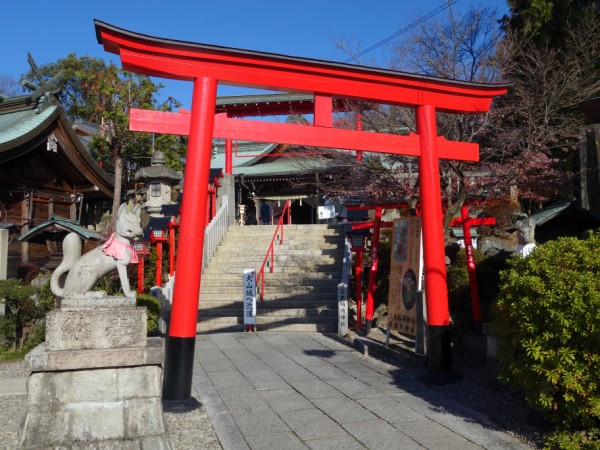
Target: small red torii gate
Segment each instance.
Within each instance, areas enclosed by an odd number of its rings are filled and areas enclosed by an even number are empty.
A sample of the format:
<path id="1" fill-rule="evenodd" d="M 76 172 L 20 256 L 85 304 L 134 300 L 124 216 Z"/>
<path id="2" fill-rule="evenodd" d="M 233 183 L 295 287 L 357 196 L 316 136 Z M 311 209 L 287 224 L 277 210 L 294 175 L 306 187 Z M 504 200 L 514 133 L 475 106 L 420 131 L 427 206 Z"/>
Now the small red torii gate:
<path id="1" fill-rule="evenodd" d="M 123 69 L 146 75 L 194 82 L 191 114 L 149 113 L 143 120 L 149 131 L 189 135 L 173 303 L 169 334 L 166 342 L 164 399 L 185 400 L 191 396 L 192 378 L 204 234 L 206 201 L 213 137 L 398 154 L 419 157 L 420 194 L 423 215 L 424 263 L 427 312 L 429 368 L 432 376 L 451 373 L 452 366 L 439 169 L 439 158 L 478 161 L 478 144 L 448 141 L 436 134 L 436 112 L 463 113 L 481 113 L 488 110 L 494 97 L 506 93 L 508 86 L 471 83 L 339 63 L 166 39 L 137 33 L 95 20 L 96 35 L 105 50 L 120 55 Z M 215 114 L 218 83 L 289 92 L 314 93 L 314 127 L 230 118 L 225 114 Z M 334 97 L 413 107 L 416 111 L 417 132 L 406 136 L 333 128 L 332 108 Z"/>
<path id="2" fill-rule="evenodd" d="M 461 215 L 460 219 L 453 219 L 450 226 L 462 226 L 463 230 L 465 251 L 466 255 L 467 268 L 470 284 L 470 290 L 475 331 L 476 335 L 481 335 L 482 319 L 480 304 L 479 290 L 475 262 L 473 250 L 473 246 L 470 228 L 473 226 L 496 225 L 496 219 L 492 217 L 470 218 L 469 215 L 468 206 L 465 205 L 461 207 Z"/>

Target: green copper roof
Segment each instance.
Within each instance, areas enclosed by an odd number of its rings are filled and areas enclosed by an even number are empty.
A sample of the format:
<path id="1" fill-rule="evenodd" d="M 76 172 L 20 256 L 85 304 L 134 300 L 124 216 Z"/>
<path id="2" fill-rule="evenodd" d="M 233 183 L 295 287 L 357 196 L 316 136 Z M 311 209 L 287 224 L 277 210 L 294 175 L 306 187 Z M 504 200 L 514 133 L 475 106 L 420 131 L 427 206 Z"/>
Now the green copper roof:
<path id="1" fill-rule="evenodd" d="M 322 168 L 323 161 L 320 161 L 301 156 L 297 157 L 281 156 L 268 156 L 279 148 L 279 144 L 271 144 L 256 142 L 238 141 L 237 156 L 235 154 L 236 151 L 234 143 L 233 171 L 233 175 L 257 176 L 302 174 L 313 169 Z M 220 141 L 214 143 L 214 153 L 211 162 L 211 167 L 225 168 L 224 142 Z"/>
<path id="2" fill-rule="evenodd" d="M 74 232 L 84 239 L 89 240 L 104 240 L 103 236 L 95 231 L 82 227 L 78 222 L 59 216 L 51 215 L 51 218 L 47 221 L 31 229 L 26 233 L 18 238 L 19 241 L 28 241 L 35 236 L 45 231 L 54 232 L 59 231 L 70 232 Z"/>
<path id="3" fill-rule="evenodd" d="M 57 105 L 50 105 L 37 114 L 34 109 L 30 109 L 3 114 L 0 114 L 0 145 L 13 141 L 17 141 L 22 137 L 30 133 L 41 125 L 47 120 L 59 113 Z"/>
<path id="4" fill-rule="evenodd" d="M 73 129 L 61 105 L 53 98 L 45 94 L 34 98 L 31 94 L 5 99 L 0 102 L 0 164 L 4 164 L 46 145 L 49 136 L 53 135 L 60 149 L 55 157 L 60 160 L 65 177 L 80 186 L 89 186 L 87 197 L 96 198 L 112 198 L 114 183 L 114 176 L 106 172 L 93 158 Z"/>
<path id="5" fill-rule="evenodd" d="M 566 201 L 559 203 L 547 207 L 537 212 L 522 220 L 534 219 L 537 227 L 538 226 L 542 225 L 560 215 L 569 211 L 578 214 L 578 217 L 585 217 L 593 220 L 600 221 L 600 216 L 594 212 L 578 206 L 573 201 Z M 507 231 L 515 231 L 517 226 L 513 225 L 507 228 Z"/>

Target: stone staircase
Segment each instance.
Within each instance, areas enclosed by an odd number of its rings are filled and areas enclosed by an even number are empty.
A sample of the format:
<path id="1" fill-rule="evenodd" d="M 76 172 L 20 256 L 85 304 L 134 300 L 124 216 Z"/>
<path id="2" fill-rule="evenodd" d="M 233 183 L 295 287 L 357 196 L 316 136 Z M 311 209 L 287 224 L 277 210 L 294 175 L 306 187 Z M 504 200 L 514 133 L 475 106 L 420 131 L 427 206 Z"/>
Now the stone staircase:
<path id="1" fill-rule="evenodd" d="M 337 285 L 341 282 L 344 247 L 344 227 L 336 225 L 285 225 L 283 246 L 275 242 L 274 273 L 266 269 L 264 301 L 260 301 L 257 294 L 257 331 L 300 331 L 337 332 Z M 259 270 L 277 226 L 231 226 L 221 244 L 202 273 L 197 332 L 243 331 L 243 270 L 252 268 Z"/>

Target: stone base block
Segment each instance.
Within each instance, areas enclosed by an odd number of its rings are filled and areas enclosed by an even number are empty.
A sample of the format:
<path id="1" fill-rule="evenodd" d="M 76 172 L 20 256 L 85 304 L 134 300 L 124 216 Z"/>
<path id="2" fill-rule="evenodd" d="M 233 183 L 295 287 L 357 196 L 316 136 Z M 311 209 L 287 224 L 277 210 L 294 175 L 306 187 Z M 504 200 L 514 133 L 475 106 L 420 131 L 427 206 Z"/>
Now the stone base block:
<path id="1" fill-rule="evenodd" d="M 132 297 L 114 296 L 107 296 L 105 292 L 99 291 L 93 291 L 85 294 L 61 299 L 60 308 L 62 310 L 72 310 L 105 309 L 128 308 L 136 308 L 136 299 Z"/>
<path id="2" fill-rule="evenodd" d="M 59 371 L 115 367 L 125 367 L 151 365 L 162 366 L 164 357 L 163 343 L 161 337 L 147 338 L 145 347 L 109 349 L 48 351 L 46 343 L 42 343 L 26 355 L 25 359 L 30 372 Z"/>
<path id="3" fill-rule="evenodd" d="M 132 347 L 142 347 L 146 345 L 147 312 L 145 307 L 133 308 L 60 310 L 59 309 L 49 312 L 46 317 L 46 336 L 47 348 L 52 351 L 90 349 L 102 349 Z"/>
<path id="4" fill-rule="evenodd" d="M 37 372 L 30 375 L 27 386 L 28 412 L 23 425 L 19 449 L 44 449 L 48 448 L 69 449 L 150 449 L 171 450 L 172 446 L 164 421 L 161 401 L 162 369 L 158 366 L 141 366 L 137 367 L 113 368 L 59 372 Z"/>

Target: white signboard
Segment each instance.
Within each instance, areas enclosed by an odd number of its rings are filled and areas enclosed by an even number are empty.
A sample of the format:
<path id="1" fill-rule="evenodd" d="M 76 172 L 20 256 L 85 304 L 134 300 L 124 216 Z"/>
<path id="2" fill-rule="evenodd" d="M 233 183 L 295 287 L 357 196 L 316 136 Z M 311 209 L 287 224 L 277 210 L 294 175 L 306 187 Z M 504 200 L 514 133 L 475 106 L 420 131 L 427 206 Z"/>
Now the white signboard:
<path id="1" fill-rule="evenodd" d="M 244 323 L 246 325 L 256 325 L 256 274 L 254 269 L 245 269 L 243 276 L 243 285 Z"/>
<path id="2" fill-rule="evenodd" d="M 347 299 L 348 287 L 346 283 L 339 283 L 338 286 L 338 334 L 341 336 L 345 336 L 348 331 L 348 301 Z"/>
<path id="3" fill-rule="evenodd" d="M 318 219 L 322 220 L 327 219 L 331 219 L 335 218 L 335 205 L 324 205 L 326 206 L 321 206 L 317 207 Z"/>

